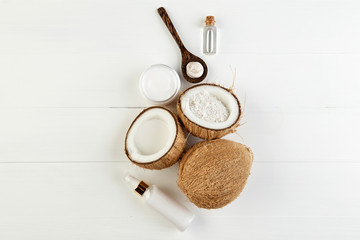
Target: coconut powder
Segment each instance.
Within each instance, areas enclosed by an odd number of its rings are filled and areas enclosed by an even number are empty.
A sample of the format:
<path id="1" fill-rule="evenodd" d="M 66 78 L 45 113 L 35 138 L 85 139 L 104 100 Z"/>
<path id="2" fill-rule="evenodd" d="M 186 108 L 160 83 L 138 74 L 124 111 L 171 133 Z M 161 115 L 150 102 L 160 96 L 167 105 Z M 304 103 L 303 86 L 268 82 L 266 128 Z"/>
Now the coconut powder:
<path id="1" fill-rule="evenodd" d="M 210 94 L 206 91 L 199 91 L 192 95 L 189 102 L 190 110 L 196 116 L 199 118 L 208 122 L 213 122 L 217 123 L 224 122 L 228 119 L 229 115 L 229 111 L 226 107 L 217 97 Z"/>

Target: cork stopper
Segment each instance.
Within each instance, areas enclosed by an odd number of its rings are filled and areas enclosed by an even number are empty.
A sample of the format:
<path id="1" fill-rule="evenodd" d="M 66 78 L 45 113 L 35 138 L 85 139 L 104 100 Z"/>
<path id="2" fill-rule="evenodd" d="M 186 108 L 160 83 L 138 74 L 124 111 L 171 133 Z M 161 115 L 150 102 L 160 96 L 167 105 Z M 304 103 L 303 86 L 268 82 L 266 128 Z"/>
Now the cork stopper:
<path id="1" fill-rule="evenodd" d="M 206 22 L 205 20 L 206 26 L 210 26 L 211 24 L 211 26 L 215 25 L 215 23 L 214 16 L 206 16 Z"/>

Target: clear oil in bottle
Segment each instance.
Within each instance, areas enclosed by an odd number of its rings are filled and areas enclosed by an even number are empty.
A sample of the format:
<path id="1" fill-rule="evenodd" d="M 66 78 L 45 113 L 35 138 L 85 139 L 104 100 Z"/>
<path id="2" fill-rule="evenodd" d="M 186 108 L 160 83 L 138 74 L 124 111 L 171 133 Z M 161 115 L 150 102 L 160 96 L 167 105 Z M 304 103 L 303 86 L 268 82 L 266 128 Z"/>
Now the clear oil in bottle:
<path id="1" fill-rule="evenodd" d="M 203 37 L 203 53 L 211 55 L 211 54 L 215 54 L 217 50 L 217 30 L 215 24 L 214 16 L 207 16 L 205 21 L 206 25 L 204 26 Z"/>

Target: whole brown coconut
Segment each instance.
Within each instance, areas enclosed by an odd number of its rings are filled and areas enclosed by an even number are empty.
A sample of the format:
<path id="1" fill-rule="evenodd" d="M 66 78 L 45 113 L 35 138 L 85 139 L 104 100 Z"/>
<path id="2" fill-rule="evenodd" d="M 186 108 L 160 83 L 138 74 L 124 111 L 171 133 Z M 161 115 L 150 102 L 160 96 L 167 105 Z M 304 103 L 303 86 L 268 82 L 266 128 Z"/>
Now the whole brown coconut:
<path id="1" fill-rule="evenodd" d="M 205 141 L 198 143 L 188 150 L 183 157 L 180 163 L 178 181 L 178 185 L 192 203 L 201 208 L 214 209 L 223 207 L 237 198 L 245 186 L 249 175 L 253 160 L 253 153 L 249 148 L 242 144 L 228 140 L 218 139 L 217 140 Z"/>
<path id="2" fill-rule="evenodd" d="M 125 153 L 129 160 L 136 165 L 143 168 L 152 169 L 161 169 L 169 167 L 176 163 L 180 158 L 181 155 L 185 149 L 186 145 L 186 140 L 181 126 L 178 120 L 176 115 L 169 110 L 163 107 L 156 106 L 147 108 L 140 113 L 135 119 L 130 126 L 126 135 L 125 142 Z M 132 154 L 129 150 L 128 142 L 129 134 L 134 125 L 138 120 L 140 118 L 144 115 L 150 113 L 148 112 L 156 110 L 154 111 L 160 111 L 167 114 L 171 116 L 170 119 L 174 122 L 176 134 L 175 132 L 175 138 L 170 148 L 161 156 L 153 161 L 149 162 L 140 162 L 133 158 Z"/>
<path id="3" fill-rule="evenodd" d="M 242 112 L 240 103 L 238 99 L 231 89 L 228 89 L 215 84 L 206 83 L 204 84 L 200 84 L 193 86 L 189 88 L 181 94 L 178 100 L 177 105 L 177 113 L 186 130 L 195 136 L 207 140 L 218 139 L 230 133 L 236 132 L 236 128 L 240 125 L 240 120 Z M 185 114 L 182 103 L 183 98 L 190 92 L 198 91 L 201 89 L 208 89 L 208 90 L 212 89 L 213 92 L 215 89 L 218 94 L 223 96 L 226 95 L 230 98 L 232 98 L 235 103 L 229 110 L 232 111 L 237 112 L 232 122 L 228 122 L 230 124 L 222 128 L 217 128 L 217 129 L 205 126 L 200 124 L 200 123 L 190 119 L 190 117 Z"/>

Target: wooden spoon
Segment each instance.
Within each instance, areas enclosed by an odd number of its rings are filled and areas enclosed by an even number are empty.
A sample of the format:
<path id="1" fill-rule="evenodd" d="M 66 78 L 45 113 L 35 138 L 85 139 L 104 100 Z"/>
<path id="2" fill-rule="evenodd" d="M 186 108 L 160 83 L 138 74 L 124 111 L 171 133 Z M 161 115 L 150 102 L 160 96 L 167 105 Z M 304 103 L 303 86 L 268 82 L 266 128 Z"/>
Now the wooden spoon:
<path id="1" fill-rule="evenodd" d="M 192 83 L 198 83 L 205 79 L 206 75 L 207 75 L 208 69 L 206 63 L 200 58 L 196 56 L 190 52 L 186 49 L 177 32 L 172 22 L 165 9 L 165 8 L 161 7 L 159 9 L 158 7 L 158 12 L 177 44 L 180 49 L 182 57 L 182 62 L 181 66 L 182 72 L 183 75 L 186 80 Z M 189 62 L 199 62 L 203 67 L 203 75 L 198 78 L 192 78 L 187 75 L 186 71 L 186 67 Z"/>

